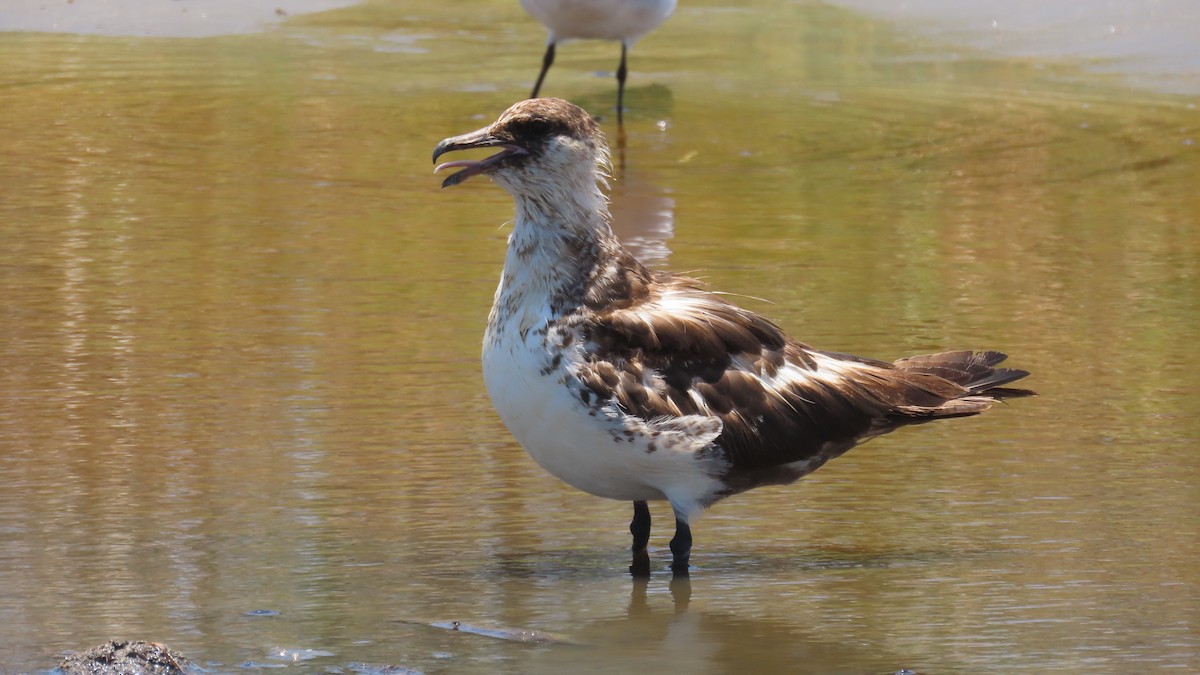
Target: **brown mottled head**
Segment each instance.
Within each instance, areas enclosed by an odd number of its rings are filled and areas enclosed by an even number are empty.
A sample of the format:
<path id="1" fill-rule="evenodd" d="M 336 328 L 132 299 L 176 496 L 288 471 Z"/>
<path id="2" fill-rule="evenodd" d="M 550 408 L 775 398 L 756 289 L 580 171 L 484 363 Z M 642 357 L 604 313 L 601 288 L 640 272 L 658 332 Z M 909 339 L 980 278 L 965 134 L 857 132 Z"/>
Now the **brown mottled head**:
<path id="1" fill-rule="evenodd" d="M 606 166 L 608 157 L 603 135 L 595 121 L 586 111 L 565 100 L 553 98 L 541 98 L 522 101 L 510 107 L 495 122 L 479 130 L 443 140 L 436 147 L 433 154 L 434 161 L 447 152 L 477 148 L 500 148 L 499 152 L 483 160 L 459 160 L 441 164 L 434 171 L 455 167 L 462 169 L 445 179 L 443 187 L 457 185 L 473 175 L 487 174 L 511 192 L 520 192 L 523 185 L 541 183 L 557 175 L 561 179 L 563 172 L 578 173 L 582 168 L 591 174 L 593 183 L 597 165 Z"/>

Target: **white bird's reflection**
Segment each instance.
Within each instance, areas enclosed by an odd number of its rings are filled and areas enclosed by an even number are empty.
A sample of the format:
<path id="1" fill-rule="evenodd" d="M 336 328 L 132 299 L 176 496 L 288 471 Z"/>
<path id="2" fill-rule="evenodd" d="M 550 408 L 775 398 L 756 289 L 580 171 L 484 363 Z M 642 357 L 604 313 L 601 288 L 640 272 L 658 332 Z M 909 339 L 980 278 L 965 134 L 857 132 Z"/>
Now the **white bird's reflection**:
<path id="1" fill-rule="evenodd" d="M 623 244 L 644 264 L 653 268 L 660 268 L 665 265 L 671 252 L 667 243 L 674 235 L 674 216 L 675 202 L 668 189 L 654 183 L 647 172 L 621 166 L 610 190 L 610 210 L 613 219 L 612 228 Z"/>

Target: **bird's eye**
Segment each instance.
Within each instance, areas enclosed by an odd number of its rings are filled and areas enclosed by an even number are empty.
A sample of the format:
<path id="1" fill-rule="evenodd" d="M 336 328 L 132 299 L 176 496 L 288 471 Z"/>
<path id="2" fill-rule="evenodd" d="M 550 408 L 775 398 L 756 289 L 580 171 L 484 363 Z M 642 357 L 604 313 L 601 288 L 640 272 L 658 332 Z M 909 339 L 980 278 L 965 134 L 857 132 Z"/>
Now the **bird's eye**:
<path id="1" fill-rule="evenodd" d="M 555 132 L 554 125 L 547 120 L 539 119 L 533 119 L 526 122 L 523 126 L 523 133 L 529 136 L 538 137 L 550 136 Z"/>

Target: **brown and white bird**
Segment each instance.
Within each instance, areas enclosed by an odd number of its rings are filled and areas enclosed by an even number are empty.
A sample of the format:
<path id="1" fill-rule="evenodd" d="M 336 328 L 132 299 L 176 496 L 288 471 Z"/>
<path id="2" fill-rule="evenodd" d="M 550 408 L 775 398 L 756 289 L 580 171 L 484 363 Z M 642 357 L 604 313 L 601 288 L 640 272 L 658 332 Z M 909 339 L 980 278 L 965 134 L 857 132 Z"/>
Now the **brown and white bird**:
<path id="1" fill-rule="evenodd" d="M 640 38 L 656 28 L 673 13 L 677 0 L 519 0 L 524 9 L 548 30 L 547 44 L 542 67 L 529 98 L 537 97 L 547 73 L 555 59 L 556 47 L 559 42 L 576 39 L 596 39 L 621 42 L 621 57 L 616 76 L 618 84 L 617 114 L 619 123 L 623 120 L 624 92 L 627 75 L 627 50 Z"/>
<path id="2" fill-rule="evenodd" d="M 504 424 L 539 465 L 570 485 L 596 496 L 633 502 L 633 574 L 649 574 L 650 501 L 668 500 L 675 515 L 672 570 L 686 575 L 692 542 L 689 519 L 718 500 L 759 486 L 791 483 L 861 442 L 905 425 L 981 413 L 1003 396 L 1031 393 L 1002 387 L 1027 375 L 1027 371 L 995 367 L 1006 355 L 995 351 L 957 351 L 905 358 L 892 363 L 819 350 L 792 339 L 770 320 L 728 302 L 695 280 L 642 266 L 613 235 L 604 191 L 609 158 L 605 140 L 593 118 L 577 106 L 559 99 L 532 99 L 515 104 L 486 128 L 440 141 L 433 153 L 434 161 L 447 152 L 477 148 L 498 149 L 488 159 L 451 161 L 436 169 L 459 168 L 442 183 L 447 188 L 476 175 L 487 175 L 515 198 L 516 218 L 483 341 L 483 370 L 489 395 Z"/>

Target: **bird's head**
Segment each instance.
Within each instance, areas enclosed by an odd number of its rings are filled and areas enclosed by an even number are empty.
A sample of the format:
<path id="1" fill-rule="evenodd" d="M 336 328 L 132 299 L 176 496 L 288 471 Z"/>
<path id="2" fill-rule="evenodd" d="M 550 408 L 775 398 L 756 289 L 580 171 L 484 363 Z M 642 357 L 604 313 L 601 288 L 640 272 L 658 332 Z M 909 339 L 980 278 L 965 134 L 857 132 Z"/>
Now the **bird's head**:
<path id="1" fill-rule="evenodd" d="M 498 152 L 482 160 L 457 160 L 438 165 L 434 171 L 454 168 L 461 169 L 443 180 L 442 187 L 456 185 L 475 175 L 487 175 L 514 196 L 543 197 L 547 191 L 577 187 L 595 191 L 597 182 L 605 179 L 609 166 L 608 149 L 598 125 L 586 111 L 562 99 L 541 98 L 521 101 L 510 107 L 493 123 L 481 129 L 441 141 L 433 151 L 433 161 L 448 152 L 478 148 L 498 148 Z"/>

